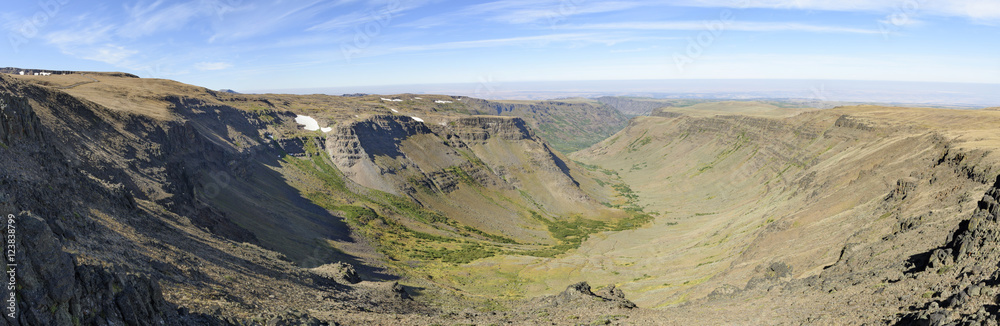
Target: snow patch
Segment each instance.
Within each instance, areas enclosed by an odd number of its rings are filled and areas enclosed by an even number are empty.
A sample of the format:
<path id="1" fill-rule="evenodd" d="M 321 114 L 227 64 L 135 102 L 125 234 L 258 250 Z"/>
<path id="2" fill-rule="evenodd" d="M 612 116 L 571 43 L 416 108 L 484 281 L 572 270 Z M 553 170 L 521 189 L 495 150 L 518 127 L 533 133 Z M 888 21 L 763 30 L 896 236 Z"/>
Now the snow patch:
<path id="1" fill-rule="evenodd" d="M 420 122 L 424 122 L 424 120 L 420 118 L 416 117 L 410 117 L 414 120 Z"/>
<path id="2" fill-rule="evenodd" d="M 400 99 L 395 99 L 381 98 L 382 101 L 395 102 L 401 102 L 404 100 Z"/>
<path id="3" fill-rule="evenodd" d="M 302 125 L 305 130 L 311 131 L 315 131 L 320 130 L 325 133 L 332 131 L 332 128 L 320 128 L 318 121 L 313 118 L 309 116 L 298 115 L 295 119 L 296 123 Z"/>
<path id="4" fill-rule="evenodd" d="M 415 97 L 414 99 L 418 100 L 422 100 L 422 98 L 420 97 Z"/>
<path id="5" fill-rule="evenodd" d="M 437 100 L 436 99 L 435 103 L 444 104 L 453 103 L 453 101 Z"/>
<path id="6" fill-rule="evenodd" d="M 399 111 L 395 109 L 391 109 L 393 112 L 398 113 Z"/>

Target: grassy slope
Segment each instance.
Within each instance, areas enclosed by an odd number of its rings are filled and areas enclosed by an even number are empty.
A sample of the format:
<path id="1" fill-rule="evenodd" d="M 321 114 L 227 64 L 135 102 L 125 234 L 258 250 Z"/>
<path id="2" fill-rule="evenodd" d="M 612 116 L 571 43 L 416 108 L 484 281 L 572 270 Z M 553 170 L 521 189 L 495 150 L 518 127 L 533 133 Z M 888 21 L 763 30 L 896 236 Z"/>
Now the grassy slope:
<path id="1" fill-rule="evenodd" d="M 844 242 L 877 242 L 898 218 L 931 210 L 946 212 L 947 223 L 964 216 L 972 202 L 960 200 L 965 196 L 976 196 L 982 185 L 964 178 L 950 167 L 934 166 L 945 150 L 938 135 L 948 140 L 953 148 L 969 150 L 1000 147 L 1000 137 L 989 133 L 989 125 L 1000 121 L 1000 115 L 985 112 L 871 107 L 858 107 L 805 113 L 794 117 L 770 118 L 737 116 L 713 118 L 638 118 L 625 131 L 587 150 L 576 153 L 574 158 L 617 172 L 638 193 L 638 202 L 650 212 L 663 213 L 648 227 L 606 236 L 605 240 L 584 243 L 578 254 L 536 268 L 536 273 L 550 273 L 553 266 L 564 266 L 588 259 L 601 269 L 573 269 L 582 279 L 618 283 L 639 305 L 651 307 L 668 306 L 702 296 L 723 284 L 743 285 L 757 266 L 772 261 L 783 261 L 793 266 L 797 277 L 813 275 L 838 259 Z M 929 180 L 931 173 L 940 181 L 922 190 L 922 196 L 930 196 L 941 190 L 948 194 L 902 207 L 884 207 L 883 200 L 900 179 L 916 176 Z M 907 250 L 897 249 L 889 254 L 903 262 L 909 255 L 937 243 L 919 242 Z M 854 116 L 862 124 L 843 127 L 835 126 L 842 115 Z M 976 169 L 989 169 L 997 160 L 996 154 L 984 156 Z M 948 193 L 946 189 L 962 189 L 962 193 Z M 942 234 L 951 227 L 933 231 Z"/>

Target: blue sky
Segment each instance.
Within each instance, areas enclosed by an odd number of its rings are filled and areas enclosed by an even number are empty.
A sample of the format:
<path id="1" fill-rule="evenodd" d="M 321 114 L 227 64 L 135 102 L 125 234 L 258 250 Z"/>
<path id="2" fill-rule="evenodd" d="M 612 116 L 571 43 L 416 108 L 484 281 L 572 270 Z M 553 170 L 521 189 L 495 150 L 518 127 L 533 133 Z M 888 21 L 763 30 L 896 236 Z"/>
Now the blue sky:
<path id="1" fill-rule="evenodd" d="M 242 0 L 142 1 L 43 0 L 39 1 L 7 1 L 0 13 L 0 25 L 7 41 L 0 45 L 0 66 L 77 70 L 126 71 L 145 77 L 167 78 L 216 89 L 246 90 L 440 83 L 485 83 L 511 81 L 677 79 L 800 79 L 962 82 L 1000 84 L 1000 1 L 968 0 L 853 0 L 831 1 L 799 0 L 699 0 L 653 1 L 529 0 L 470 1 L 398 0 L 266 1 Z"/>

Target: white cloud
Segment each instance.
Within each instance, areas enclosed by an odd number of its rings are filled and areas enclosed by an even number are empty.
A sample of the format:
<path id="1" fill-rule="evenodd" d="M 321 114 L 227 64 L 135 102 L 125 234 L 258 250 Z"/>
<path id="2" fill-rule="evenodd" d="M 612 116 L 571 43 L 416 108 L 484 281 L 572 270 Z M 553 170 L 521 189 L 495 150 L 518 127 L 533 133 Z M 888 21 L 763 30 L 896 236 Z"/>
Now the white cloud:
<path id="1" fill-rule="evenodd" d="M 581 33 L 564 33 L 562 34 L 551 34 L 545 35 L 481 40 L 449 42 L 423 45 L 411 46 L 395 48 L 394 52 L 420 51 L 433 50 L 442 50 L 476 48 L 494 47 L 516 45 L 545 45 L 555 42 L 577 42 L 598 43 L 611 45 L 626 40 L 612 35 Z"/>
<path id="2" fill-rule="evenodd" d="M 165 8 L 160 8 L 165 1 L 160 0 L 145 6 L 138 4 L 126 8 L 129 21 L 122 25 L 118 30 L 118 35 L 129 38 L 135 38 L 149 35 L 160 31 L 177 29 L 188 24 L 191 19 L 201 14 L 200 9 L 197 3 L 191 2 L 182 3 L 171 5 Z"/>
<path id="3" fill-rule="evenodd" d="M 73 56 L 88 60 L 98 61 L 118 66 L 128 65 L 129 59 L 140 52 L 115 43 L 111 34 L 114 26 L 95 23 L 87 27 L 55 31 L 45 35 L 44 39 L 50 44 L 54 45 L 64 54 Z"/>
<path id="4" fill-rule="evenodd" d="M 111 25 L 93 24 L 87 27 L 66 29 L 55 31 L 45 35 L 46 41 L 62 49 L 66 47 L 93 44 L 110 41 L 111 37 L 111 32 L 115 27 Z"/>
<path id="5" fill-rule="evenodd" d="M 720 25 L 723 31 L 731 31 L 769 32 L 778 31 L 801 31 L 812 32 L 845 33 L 876 34 L 879 30 L 832 26 L 815 25 L 787 22 L 755 22 L 734 21 Z M 571 25 L 560 28 L 568 29 L 589 30 L 710 30 L 709 22 L 699 21 L 676 21 L 672 22 L 640 22 L 597 24 Z"/>
<path id="6" fill-rule="evenodd" d="M 537 3 L 531 3 L 526 7 L 509 10 L 505 10 L 490 19 L 492 20 L 516 24 L 533 23 L 539 21 L 544 21 L 553 24 L 569 19 L 569 17 L 577 15 L 612 12 L 625 10 L 635 8 L 645 4 L 638 2 L 599 2 L 569 1 L 562 1 L 553 5 L 539 7 Z"/>
<path id="7" fill-rule="evenodd" d="M 407 27 L 426 28 L 444 25 L 460 20 L 471 21 L 487 20 L 512 24 L 525 24 L 542 22 L 552 25 L 565 22 L 571 17 L 577 15 L 613 12 L 631 9 L 652 4 L 648 2 L 632 1 L 584 1 L 562 0 L 558 1 L 518 0 L 502 0 L 468 6 L 459 10 L 422 18 L 402 25 Z"/>
<path id="8" fill-rule="evenodd" d="M 271 34 L 286 28 L 308 21 L 312 21 L 315 17 L 327 15 L 332 9 L 357 2 L 360 0 L 339 0 L 335 1 L 321 0 L 315 0 L 309 3 L 296 6 L 281 2 L 269 3 L 258 3 L 249 10 L 243 10 L 239 13 L 229 15 L 223 20 L 216 20 L 213 25 L 214 34 L 209 38 L 209 43 L 220 41 L 235 41 L 263 35 Z"/>
<path id="9" fill-rule="evenodd" d="M 739 8 L 793 9 L 804 10 L 838 11 L 853 12 L 871 12 L 888 14 L 927 15 L 963 17 L 978 23 L 1000 23 L 1000 1 L 982 0 L 949 0 L 945 1 L 911 0 L 841 0 L 837 1 L 819 0 L 680 0 L 672 4 L 681 6 Z"/>
<path id="10" fill-rule="evenodd" d="M 242 1 L 210 1 L 198 0 L 166 5 L 164 0 L 158 0 L 147 5 L 137 4 L 133 6 L 126 6 L 125 9 L 128 21 L 121 25 L 117 32 L 120 36 L 128 38 L 137 38 L 154 34 L 160 32 L 180 29 L 188 25 L 197 18 L 214 16 L 221 20 L 224 15 L 237 11 L 255 9 L 254 5 L 241 6 Z"/>
<path id="11" fill-rule="evenodd" d="M 223 62 L 200 62 L 196 63 L 194 67 L 198 70 L 203 71 L 207 71 L 222 70 L 230 68 L 233 66 L 231 63 Z"/>
<path id="12" fill-rule="evenodd" d="M 124 66 L 129 65 L 129 59 L 133 56 L 139 53 L 139 51 L 129 49 L 123 46 L 112 44 L 105 44 L 100 46 L 83 48 L 80 53 L 76 53 L 80 58 L 102 62 L 117 66 Z"/>
<path id="13" fill-rule="evenodd" d="M 357 11 L 339 16 L 308 28 L 305 30 L 323 32 L 355 27 L 371 22 L 379 24 L 381 28 L 385 28 L 405 12 L 421 7 L 427 4 L 430 0 L 413 0 L 409 1 L 402 1 L 374 2 L 369 10 Z"/>

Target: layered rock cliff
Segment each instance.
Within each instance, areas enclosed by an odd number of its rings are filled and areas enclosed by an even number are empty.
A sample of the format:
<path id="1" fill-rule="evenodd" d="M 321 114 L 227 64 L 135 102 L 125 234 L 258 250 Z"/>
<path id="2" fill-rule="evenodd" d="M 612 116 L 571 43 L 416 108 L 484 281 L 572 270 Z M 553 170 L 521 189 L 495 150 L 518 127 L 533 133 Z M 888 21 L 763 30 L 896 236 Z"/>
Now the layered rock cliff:
<path id="1" fill-rule="evenodd" d="M 440 125 L 428 125 L 405 116 L 391 115 L 375 115 L 359 121 L 349 121 L 339 125 L 326 137 L 325 146 L 331 160 L 346 177 L 363 186 L 394 194 L 409 196 L 428 206 L 462 222 L 505 234 L 524 235 L 524 231 L 506 227 L 513 223 L 524 223 L 526 212 L 522 209 L 497 204 L 496 198 L 504 197 L 520 206 L 556 215 L 584 213 L 598 205 L 580 189 L 565 160 L 535 135 L 521 118 L 482 116 L 453 119 Z"/>

